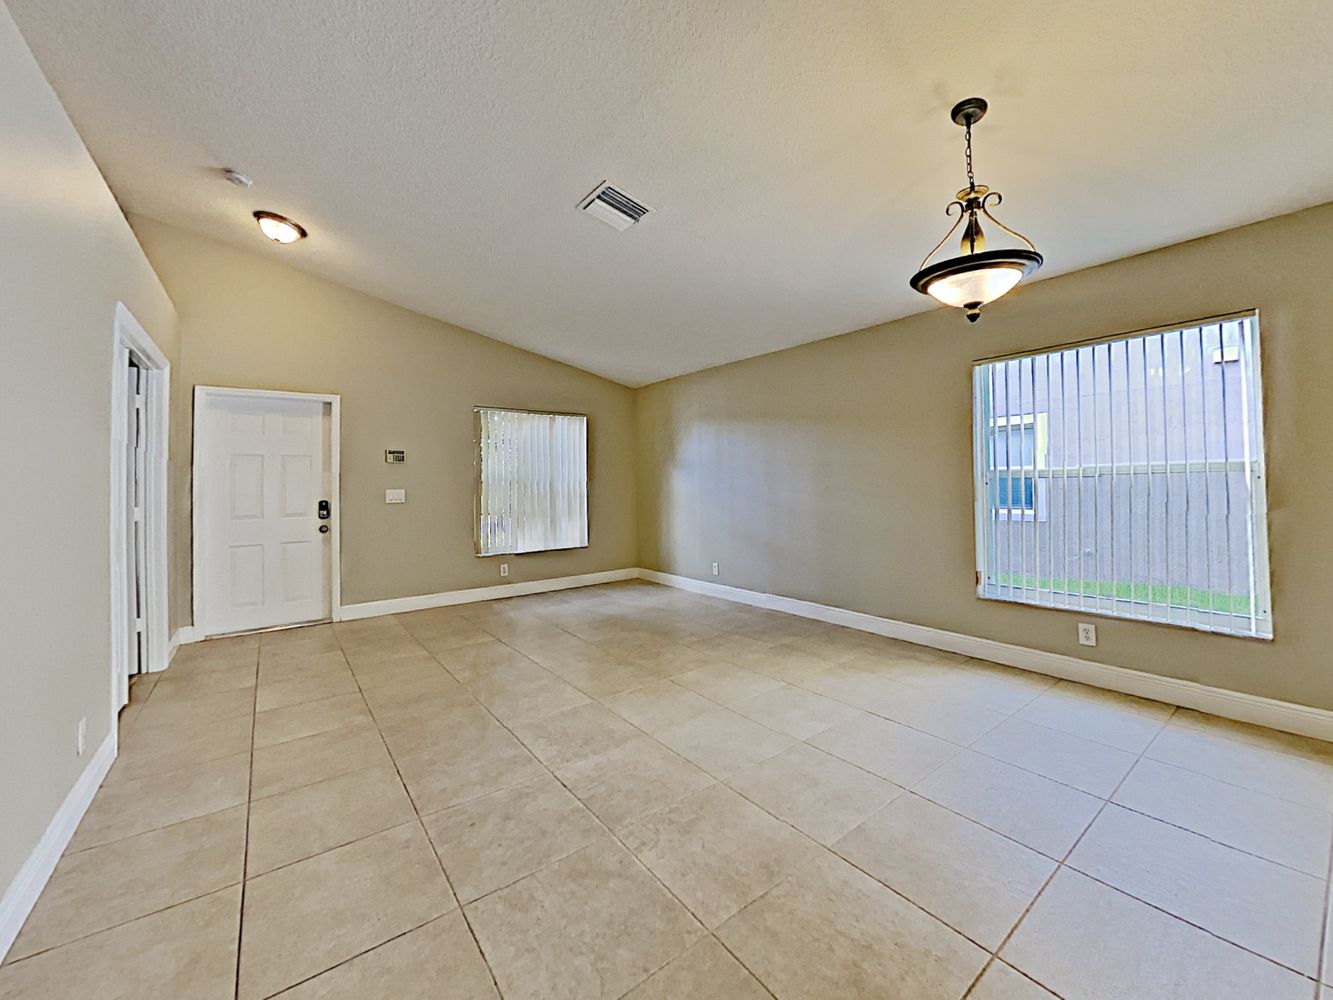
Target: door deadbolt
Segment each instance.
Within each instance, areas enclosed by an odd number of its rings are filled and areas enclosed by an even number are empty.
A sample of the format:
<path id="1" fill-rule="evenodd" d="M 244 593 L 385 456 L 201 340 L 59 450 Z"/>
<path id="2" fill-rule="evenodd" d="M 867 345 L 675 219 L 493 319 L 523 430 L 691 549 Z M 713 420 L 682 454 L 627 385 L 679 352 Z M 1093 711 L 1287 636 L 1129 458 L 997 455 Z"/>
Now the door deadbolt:
<path id="1" fill-rule="evenodd" d="M 330 505 L 329 501 L 325 499 L 318 500 L 317 511 L 317 515 L 320 520 L 326 520 L 330 518 Z"/>

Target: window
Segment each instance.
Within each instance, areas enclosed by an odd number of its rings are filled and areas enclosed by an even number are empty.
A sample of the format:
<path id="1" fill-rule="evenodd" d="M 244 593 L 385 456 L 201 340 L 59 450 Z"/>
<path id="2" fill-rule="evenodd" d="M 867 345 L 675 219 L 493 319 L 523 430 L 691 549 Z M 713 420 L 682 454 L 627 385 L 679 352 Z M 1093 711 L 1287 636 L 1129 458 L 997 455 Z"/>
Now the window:
<path id="1" fill-rule="evenodd" d="M 1038 480 L 1038 471 L 1046 467 L 1048 413 L 992 416 L 989 421 L 991 448 L 997 473 L 990 478 L 990 505 L 996 516 L 1002 519 L 1046 519 L 1046 480 Z"/>
<path id="2" fill-rule="evenodd" d="M 588 538 L 587 416 L 477 407 L 478 460 L 476 550 L 479 556 L 586 547 Z"/>
<path id="3" fill-rule="evenodd" d="M 1257 314 L 1247 313 L 1035 354 L 977 363 L 974 368 L 974 419 L 978 593 L 980 597 L 1186 626 L 1208 631 L 1272 638 Z"/>

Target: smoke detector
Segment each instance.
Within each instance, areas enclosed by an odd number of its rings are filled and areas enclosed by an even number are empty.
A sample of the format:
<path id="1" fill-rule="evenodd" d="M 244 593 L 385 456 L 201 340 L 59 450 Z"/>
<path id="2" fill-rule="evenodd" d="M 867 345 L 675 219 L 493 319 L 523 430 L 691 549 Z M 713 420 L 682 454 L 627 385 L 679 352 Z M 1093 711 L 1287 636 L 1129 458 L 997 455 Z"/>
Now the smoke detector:
<path id="1" fill-rule="evenodd" d="M 229 182 L 239 187 L 248 188 L 253 185 L 253 179 L 247 174 L 239 170 L 232 168 L 222 168 L 223 177 Z"/>
<path id="2" fill-rule="evenodd" d="M 589 215 L 611 226 L 619 231 L 623 231 L 639 221 L 650 211 L 648 207 L 608 183 L 602 182 L 580 205 L 580 209 Z"/>

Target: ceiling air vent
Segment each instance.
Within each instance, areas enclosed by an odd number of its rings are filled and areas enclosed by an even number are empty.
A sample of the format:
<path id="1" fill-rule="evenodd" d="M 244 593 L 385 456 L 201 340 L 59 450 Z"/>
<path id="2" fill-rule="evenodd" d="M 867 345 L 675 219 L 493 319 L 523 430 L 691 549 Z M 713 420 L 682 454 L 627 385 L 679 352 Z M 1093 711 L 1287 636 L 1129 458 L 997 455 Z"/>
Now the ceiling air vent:
<path id="1" fill-rule="evenodd" d="M 620 231 L 624 230 L 639 221 L 651 210 L 647 207 L 604 181 L 581 203 L 580 208 L 588 214 Z"/>

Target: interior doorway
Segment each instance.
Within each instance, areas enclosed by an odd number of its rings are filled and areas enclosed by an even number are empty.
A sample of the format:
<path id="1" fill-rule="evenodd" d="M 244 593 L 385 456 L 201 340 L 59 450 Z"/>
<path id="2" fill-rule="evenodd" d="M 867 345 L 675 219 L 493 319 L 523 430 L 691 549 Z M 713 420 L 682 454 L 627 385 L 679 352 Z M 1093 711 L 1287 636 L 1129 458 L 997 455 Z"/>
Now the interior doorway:
<path id="1" fill-rule="evenodd" d="M 339 398 L 331 395 L 201 386 L 195 389 L 194 514 L 194 606 L 196 634 L 205 637 L 332 620 L 339 605 L 338 454 Z"/>
<path id="2" fill-rule="evenodd" d="M 136 673 L 164 670 L 169 662 L 167 607 L 167 456 L 170 367 L 165 356 L 125 306 L 118 303 L 114 323 L 111 379 L 110 530 L 112 678 L 112 715 L 128 702 L 129 678 Z"/>

